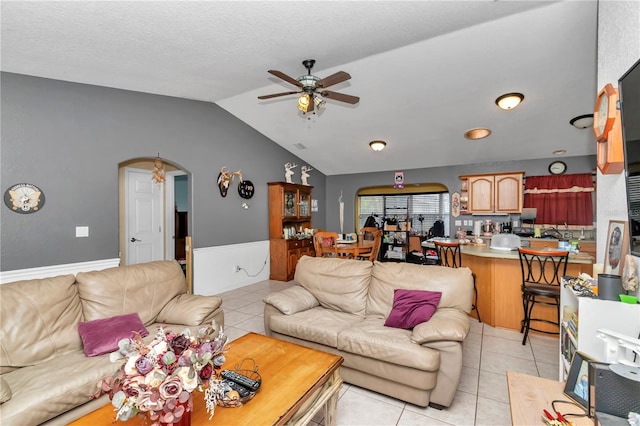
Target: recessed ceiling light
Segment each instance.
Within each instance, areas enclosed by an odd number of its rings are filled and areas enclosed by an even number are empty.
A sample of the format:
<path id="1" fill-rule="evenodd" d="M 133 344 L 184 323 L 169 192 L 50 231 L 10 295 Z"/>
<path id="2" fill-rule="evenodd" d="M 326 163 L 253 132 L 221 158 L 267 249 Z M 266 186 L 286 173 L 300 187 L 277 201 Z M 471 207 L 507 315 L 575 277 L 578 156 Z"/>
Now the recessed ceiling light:
<path id="1" fill-rule="evenodd" d="M 593 114 L 587 114 L 583 115 L 577 116 L 570 120 L 570 124 L 575 127 L 579 129 L 585 129 L 593 126 Z"/>
<path id="2" fill-rule="evenodd" d="M 562 149 L 558 150 L 553 151 L 553 154 L 556 155 L 562 155 L 566 153 L 566 150 Z"/>
<path id="3" fill-rule="evenodd" d="M 496 99 L 495 103 L 502 109 L 507 110 L 513 109 L 519 105 L 524 99 L 524 95 L 520 93 L 515 92 L 509 93 L 502 95 Z"/>
<path id="4" fill-rule="evenodd" d="M 464 133 L 464 137 L 467 139 L 474 140 L 485 138 L 491 134 L 491 130 L 490 130 L 486 128 L 474 128 L 469 130 Z"/>
<path id="5" fill-rule="evenodd" d="M 385 142 L 381 140 L 376 140 L 371 142 L 370 141 L 369 145 L 371 148 L 373 150 L 377 152 L 382 151 L 386 146 L 386 142 Z"/>

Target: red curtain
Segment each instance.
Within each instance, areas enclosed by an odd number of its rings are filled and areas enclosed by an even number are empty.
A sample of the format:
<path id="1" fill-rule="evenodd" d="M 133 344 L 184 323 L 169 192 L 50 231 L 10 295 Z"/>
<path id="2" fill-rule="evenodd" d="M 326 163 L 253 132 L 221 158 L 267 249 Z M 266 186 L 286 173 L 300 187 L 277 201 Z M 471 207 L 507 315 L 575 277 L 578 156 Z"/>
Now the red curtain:
<path id="1" fill-rule="evenodd" d="M 557 225 L 563 224 L 593 226 L 593 208 L 592 195 L 594 188 L 591 174 L 571 174 L 569 175 L 527 176 L 524 191 L 524 208 L 537 208 L 535 223 Z"/>

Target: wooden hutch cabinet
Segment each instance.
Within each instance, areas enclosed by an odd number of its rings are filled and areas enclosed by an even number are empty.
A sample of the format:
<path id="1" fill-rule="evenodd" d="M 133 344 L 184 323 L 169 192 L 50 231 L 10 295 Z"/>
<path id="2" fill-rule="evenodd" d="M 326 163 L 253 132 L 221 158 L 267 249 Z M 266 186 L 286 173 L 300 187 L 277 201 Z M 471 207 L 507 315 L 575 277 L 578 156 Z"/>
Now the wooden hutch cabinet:
<path id="1" fill-rule="evenodd" d="M 298 259 L 304 255 L 314 256 L 313 242 L 311 238 L 298 239 L 296 235 L 301 233 L 306 229 L 312 228 L 311 201 L 311 186 L 280 182 L 268 182 L 269 198 L 269 227 L 270 249 L 270 279 L 282 281 L 289 281 L 293 279 Z"/>
<path id="2" fill-rule="evenodd" d="M 523 199 L 523 172 L 511 172 L 507 173 L 493 174 L 471 175 L 459 176 L 467 184 L 462 186 L 467 188 L 468 194 L 460 194 L 468 196 L 468 213 L 519 213 L 522 211 Z"/>

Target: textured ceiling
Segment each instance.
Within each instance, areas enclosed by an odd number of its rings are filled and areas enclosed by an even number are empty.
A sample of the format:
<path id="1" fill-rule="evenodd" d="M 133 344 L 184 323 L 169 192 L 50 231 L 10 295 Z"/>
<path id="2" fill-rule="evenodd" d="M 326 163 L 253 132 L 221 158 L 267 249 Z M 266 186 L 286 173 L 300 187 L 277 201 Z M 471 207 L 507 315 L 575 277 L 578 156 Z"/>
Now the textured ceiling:
<path id="1" fill-rule="evenodd" d="M 543 2 L 539 1 L 295 1 L 105 2 L 4 1 L 1 6 L 2 71 L 214 102 L 327 175 L 549 157 L 555 149 L 565 149 L 568 156 L 595 154 L 595 141 L 591 130 L 578 130 L 568 124 L 571 117 L 592 112 L 596 91 L 596 1 Z M 328 100 L 324 109 L 309 119 L 297 111 L 295 95 L 260 102 L 256 96 L 295 89 L 266 72 L 273 68 L 294 77 L 307 73 L 300 62 L 309 57 L 317 60 L 313 73 L 321 78 L 341 69 L 353 78 L 330 89 L 362 98 L 355 106 Z M 500 111 L 493 102 L 498 95 L 515 90 L 525 94 L 524 104 L 512 111 Z M 472 127 L 489 127 L 493 133 L 486 140 L 466 141 L 462 134 Z M 387 149 L 376 154 L 369 149 L 368 142 L 376 139 L 388 141 Z M 305 150 L 294 147 L 303 143 Z"/>

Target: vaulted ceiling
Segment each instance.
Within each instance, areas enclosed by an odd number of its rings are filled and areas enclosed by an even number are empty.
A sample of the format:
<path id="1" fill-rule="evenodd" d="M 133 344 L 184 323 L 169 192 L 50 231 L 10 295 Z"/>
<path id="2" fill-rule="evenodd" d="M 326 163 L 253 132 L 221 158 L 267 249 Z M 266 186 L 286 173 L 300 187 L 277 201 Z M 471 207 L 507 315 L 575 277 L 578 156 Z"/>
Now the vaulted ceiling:
<path id="1" fill-rule="evenodd" d="M 568 123 L 575 116 L 592 113 L 596 92 L 597 1 L 210 1 L 176 2 L 3 1 L 1 7 L 1 69 L 5 71 L 89 84 L 213 102 L 327 175 L 552 157 L 553 150 L 566 149 L 566 156 L 595 155 L 596 145 L 591 129 L 578 130 Z M 321 78 L 338 71 L 347 71 L 353 78 L 330 88 L 335 91 L 361 97 L 359 104 L 351 105 L 330 100 L 318 114 L 304 116 L 297 110 L 295 94 L 260 102 L 256 96 L 296 89 L 266 72 L 273 68 L 295 78 L 306 73 L 301 60 L 316 58 L 313 74 Z M 517 91 L 526 95 L 523 103 L 512 111 L 499 110 L 493 102 L 500 94 Z M 463 137 L 466 129 L 487 126 L 493 133 L 487 138 L 470 142 Z M 387 141 L 387 149 L 373 153 L 367 143 L 379 139 Z"/>

